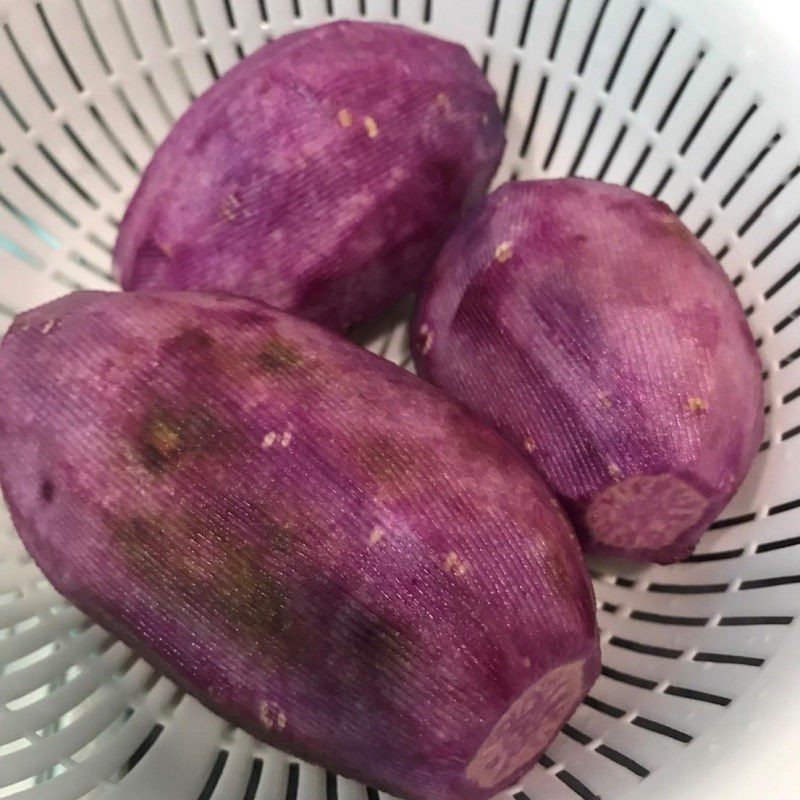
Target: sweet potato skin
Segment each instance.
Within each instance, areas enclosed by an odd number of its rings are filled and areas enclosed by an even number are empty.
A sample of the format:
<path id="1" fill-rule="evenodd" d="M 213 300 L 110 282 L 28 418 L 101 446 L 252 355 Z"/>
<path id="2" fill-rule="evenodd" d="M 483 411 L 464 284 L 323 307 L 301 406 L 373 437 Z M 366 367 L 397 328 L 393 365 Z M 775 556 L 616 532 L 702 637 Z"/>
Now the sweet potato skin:
<path id="1" fill-rule="evenodd" d="M 137 293 L 77 293 L 17 317 L 0 348 L 0 453 L 0 481 L 17 529 L 33 557 L 61 593 L 122 638 L 210 708 L 272 745 L 397 795 L 420 800 L 479 800 L 516 781 L 532 764 L 598 676 L 599 656 L 592 590 L 576 539 L 554 499 L 513 448 L 434 387 L 328 331 L 253 301 L 219 295 L 144 291 Z"/>
<path id="2" fill-rule="evenodd" d="M 499 163 L 505 142 L 502 120 L 493 90 L 463 47 L 398 26 L 359 22 L 338 22 L 284 36 L 246 58 L 193 103 L 155 153 L 123 219 L 112 260 L 123 289 L 218 290 L 255 298 L 338 330 L 368 318 L 414 288 L 435 257 L 463 210 L 484 194 Z"/>
<path id="3" fill-rule="evenodd" d="M 460 226 L 438 259 L 419 301 L 411 339 L 417 370 L 498 430 L 534 465 L 563 503 L 587 552 L 669 564 L 686 556 L 744 479 L 761 441 L 764 423 L 760 360 L 738 299 L 722 268 L 664 204 L 624 188 L 578 179 L 512 183 L 498 190 Z"/>

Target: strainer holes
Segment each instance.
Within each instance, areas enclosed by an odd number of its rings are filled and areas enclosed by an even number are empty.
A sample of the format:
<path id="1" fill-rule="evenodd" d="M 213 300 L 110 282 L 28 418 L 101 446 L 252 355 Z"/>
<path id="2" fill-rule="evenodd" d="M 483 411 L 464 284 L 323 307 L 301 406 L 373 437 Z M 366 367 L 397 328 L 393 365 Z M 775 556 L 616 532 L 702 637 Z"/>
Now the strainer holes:
<path id="1" fill-rule="evenodd" d="M 603 180 L 609 169 L 627 133 L 628 129 L 627 125 L 623 124 L 620 128 L 605 159 L 604 160 L 597 175 L 597 180 Z"/>
<path id="2" fill-rule="evenodd" d="M 638 762 L 615 749 L 605 744 L 601 744 L 596 747 L 596 752 L 619 765 L 641 778 L 645 778 L 650 774 L 649 770 Z"/>
<path id="3" fill-rule="evenodd" d="M 687 136 L 679 149 L 679 154 L 682 156 L 686 154 L 707 120 L 723 96 L 733 80 L 733 76 L 727 75 L 704 109 L 699 118 Z"/>
<path id="4" fill-rule="evenodd" d="M 80 94 L 84 93 L 85 88 L 55 33 L 43 9 L 41 2 L 37 2 L 35 6 L 39 17 L 50 41 L 65 71 L 77 92 Z"/>
<path id="5" fill-rule="evenodd" d="M 260 16 L 262 23 L 268 24 L 270 20 L 266 0 L 258 0 L 258 7 Z M 328 16 L 332 16 L 333 12 L 332 7 L 332 0 L 327 0 L 327 10 Z"/>
<path id="6" fill-rule="evenodd" d="M 203 788 L 198 796 L 197 800 L 210 800 L 219 781 L 224 768 L 227 762 L 229 755 L 228 751 L 223 749 L 219 751 Z"/>
<path id="7" fill-rule="evenodd" d="M 695 238 L 701 239 L 712 225 L 714 220 L 713 216 L 708 216 L 698 229 L 694 232 Z"/>
<path id="8" fill-rule="evenodd" d="M 644 98 L 651 82 L 662 60 L 675 36 L 677 30 L 673 25 L 668 32 L 643 78 L 631 105 L 631 111 L 636 112 Z"/>
<path id="9" fill-rule="evenodd" d="M 143 73 L 143 80 L 148 87 L 155 101 L 158 108 L 166 122 L 171 125 L 175 122 L 175 118 L 168 106 L 166 101 L 161 91 L 156 84 L 152 76 L 148 73 Z M 241 44 L 236 46 L 240 48 Z"/>
<path id="10" fill-rule="evenodd" d="M 626 713 L 624 710 L 596 698 L 591 695 L 587 695 L 583 700 L 583 704 L 592 709 L 607 716 L 617 719 L 624 717 Z"/>
<path id="11" fill-rule="evenodd" d="M 628 188 L 631 188 L 636 180 L 647 159 L 652 151 L 652 145 L 647 145 L 644 149 L 633 168 L 624 185 Z"/>
<path id="12" fill-rule="evenodd" d="M 800 224 L 800 215 L 798 215 L 761 251 L 757 254 L 753 260 L 753 266 L 757 267 L 782 244 L 785 239 L 789 237 Z M 797 171 L 800 172 L 800 167 Z"/>
<path id="13" fill-rule="evenodd" d="M 105 269 L 75 251 L 69 251 L 67 258 L 73 263 L 89 272 L 95 276 L 100 278 L 108 282 L 110 286 L 114 286 L 114 282 Z"/>
<path id="14" fill-rule="evenodd" d="M 671 117 L 673 113 L 701 62 L 702 62 L 706 54 L 704 50 L 700 50 L 696 55 L 691 66 L 689 68 L 675 91 L 669 101 L 656 126 L 656 132 L 661 133 Z"/>
<path id="15" fill-rule="evenodd" d="M 126 772 L 132 771 L 139 763 L 159 738 L 165 727 L 159 723 L 155 724 L 146 737 L 128 760 L 126 766 Z"/>
<path id="16" fill-rule="evenodd" d="M 326 800 L 338 800 L 338 795 L 337 774 L 328 770 L 326 773 L 326 789 L 325 794 Z M 253 800 L 253 798 L 249 799 Z"/>
<path id="17" fill-rule="evenodd" d="M 590 789 L 576 777 L 566 770 L 562 769 L 554 775 L 557 778 L 583 800 L 600 800 L 600 797 Z"/>
<path id="18" fill-rule="evenodd" d="M 542 167 L 546 170 L 550 167 L 560 141 L 568 118 L 575 99 L 576 92 L 572 88 L 568 95 L 546 156 Z"/>
<path id="19" fill-rule="evenodd" d="M 300 0 L 292 0 L 292 11 L 295 18 L 298 19 L 302 17 L 302 11 L 300 3 Z M 364 11 L 364 0 L 359 0 L 359 12 L 363 17 Z"/>
<path id="20" fill-rule="evenodd" d="M 602 665 L 601 670 L 601 674 L 607 678 L 639 688 L 649 690 L 653 690 L 659 684 L 655 681 L 648 679 L 615 669 L 606 665 Z"/>
<path id="21" fill-rule="evenodd" d="M 709 621 L 709 617 L 694 617 L 674 615 L 665 615 L 637 610 L 633 610 L 630 615 L 630 619 L 658 624 L 673 625 L 689 627 L 704 627 Z"/>
<path id="22" fill-rule="evenodd" d="M 22 130 L 27 134 L 30 130 L 30 126 L 6 93 L 0 85 L 0 100 Z"/>
<path id="23" fill-rule="evenodd" d="M 664 691 L 665 694 L 715 705 L 726 707 L 731 703 L 731 698 L 685 687 L 670 685 Z"/>
<path id="24" fill-rule="evenodd" d="M 800 316 L 800 308 L 798 308 L 778 322 L 772 329 L 773 334 L 778 334 Z M 787 402 L 786 397 L 790 397 L 787 394 L 784 398 L 784 402 Z M 795 395 L 789 398 L 794 400 L 797 395 Z"/>
<path id="25" fill-rule="evenodd" d="M 12 168 L 15 173 L 38 198 L 54 212 L 66 223 L 73 228 L 77 228 L 78 224 L 77 220 L 39 186 L 39 184 L 35 181 L 18 165 L 14 165 Z"/>
<path id="26" fill-rule="evenodd" d="M 762 615 L 760 616 L 730 616 L 722 617 L 717 624 L 721 627 L 763 626 L 772 625 L 789 625 L 793 622 L 794 617 L 786 615 Z"/>
<path id="27" fill-rule="evenodd" d="M 738 548 L 729 550 L 705 553 L 691 555 L 684 559 L 682 563 L 704 563 L 732 559 L 741 557 L 744 553 L 744 548 Z"/>
<path id="28" fill-rule="evenodd" d="M 8 23 L 4 23 L 3 28 L 16 56 L 35 88 L 50 111 L 56 111 L 56 106 L 52 99 L 28 60 L 21 49 Z"/>
<path id="29" fill-rule="evenodd" d="M 153 9 L 155 18 L 165 44 L 168 48 L 172 49 L 174 46 L 174 42 L 171 34 L 168 28 L 164 14 L 160 4 L 159 0 L 151 0 L 151 4 Z M 122 13 L 121 16 L 125 17 Z"/>
<path id="30" fill-rule="evenodd" d="M 95 158 L 80 138 L 68 123 L 63 123 L 62 127 L 65 133 L 97 174 L 113 191 L 117 193 L 121 192 L 121 186 L 114 178 Z"/>
<path id="31" fill-rule="evenodd" d="M 693 661 L 704 663 L 712 663 L 736 665 L 760 667 L 765 663 L 765 659 L 761 658 L 708 652 L 700 652 L 694 655 Z"/>
<path id="32" fill-rule="evenodd" d="M 619 606 L 608 602 L 603 602 L 600 607 L 604 611 L 608 613 L 615 614 L 619 611 Z"/>
<path id="33" fill-rule="evenodd" d="M 291 763 L 289 766 L 286 791 L 285 800 L 297 800 L 298 787 L 299 783 L 299 765 L 296 763 Z"/>
<path id="34" fill-rule="evenodd" d="M 112 75 L 113 71 L 96 35 L 83 6 L 82 0 L 73 0 L 78 15 L 81 21 L 83 28 L 87 35 L 97 58 L 103 70 L 107 76 Z"/>
<path id="35" fill-rule="evenodd" d="M 520 65 L 518 61 L 515 61 L 512 67 L 506 93 L 502 112 L 504 121 L 507 123 L 509 118 L 514 95 L 518 80 Z"/>
<path id="36" fill-rule="evenodd" d="M 631 45 L 632 41 L 644 15 L 644 8 L 640 6 L 631 24 L 615 60 L 604 86 L 604 92 L 610 93 L 615 83 L 622 65 Z"/>
<path id="37" fill-rule="evenodd" d="M 601 116 L 602 110 L 599 106 L 597 106 L 579 147 L 568 173 L 571 177 L 577 174 L 581 163 Z"/>
<path id="38" fill-rule="evenodd" d="M 755 511 L 749 513 L 733 517 L 723 518 L 717 520 L 709 526 L 709 530 L 718 530 L 748 523 L 754 521 L 756 517 Z"/>
<path id="39" fill-rule="evenodd" d="M 235 29 L 237 25 L 232 5 L 231 0 L 224 0 L 223 5 L 228 26 L 231 29 Z"/>
<path id="40" fill-rule="evenodd" d="M 367 787 L 367 796 L 368 800 L 380 800 L 380 795 L 378 791 L 371 787 Z"/>
<path id="41" fill-rule="evenodd" d="M 490 56 L 488 52 L 485 52 L 483 56 L 482 61 L 481 69 L 484 76 L 488 75 L 488 71 L 490 63 Z"/>
<path id="42" fill-rule="evenodd" d="M 592 737 L 578 730 L 569 724 L 565 724 L 561 730 L 563 734 L 584 746 L 588 744 L 592 741 Z"/>
<path id="43" fill-rule="evenodd" d="M 719 205 L 723 208 L 726 208 L 740 190 L 750 176 L 780 141 L 782 137 L 780 133 L 776 133 L 772 138 L 762 149 L 750 163 L 739 178 L 733 183 L 731 187 L 721 200 Z"/>
<path id="44" fill-rule="evenodd" d="M 740 120 L 723 142 L 711 158 L 701 174 L 701 180 L 705 181 L 709 178 L 720 161 L 744 128 L 747 123 L 752 117 L 758 109 L 758 105 L 754 103 L 748 109 Z"/>
<path id="45" fill-rule="evenodd" d="M 561 40 L 565 24 L 572 0 L 565 0 L 558 19 L 551 44 L 548 53 L 548 59 L 551 61 L 555 59 Z"/>
<path id="46" fill-rule="evenodd" d="M 99 209 L 99 205 L 95 198 L 91 196 L 59 161 L 55 157 L 46 146 L 41 143 L 37 143 L 36 148 L 44 158 L 57 173 L 72 189 L 77 194 L 89 205 L 95 210 Z"/>
<path id="47" fill-rule="evenodd" d="M 522 159 L 526 158 L 528 154 L 532 140 L 533 134 L 543 102 L 549 79 L 547 75 L 543 75 L 540 80 L 539 86 L 522 141 L 519 154 Z"/>
<path id="48" fill-rule="evenodd" d="M 678 216 L 682 216 L 694 200 L 696 195 L 693 191 L 689 191 L 683 200 L 676 209 L 675 212 Z"/>
<path id="49" fill-rule="evenodd" d="M 737 231 L 737 236 L 742 237 L 760 217 L 766 209 L 781 193 L 800 173 L 800 165 L 794 167 L 784 180 L 776 186 L 754 210 Z"/>
<path id="50" fill-rule="evenodd" d="M 738 588 L 742 591 L 796 584 L 800 583 L 800 575 L 787 575 L 767 578 L 743 581 Z"/>
<path id="51" fill-rule="evenodd" d="M 800 347 L 782 359 L 779 363 L 779 368 L 782 369 L 789 365 L 799 357 L 800 357 Z"/>
<path id="52" fill-rule="evenodd" d="M 796 536 L 770 542 L 759 544 L 756 548 L 755 552 L 758 554 L 800 545 L 800 536 Z"/>
<path id="53" fill-rule="evenodd" d="M 727 256 L 730 251 L 730 246 L 726 244 L 718 250 L 715 256 L 716 260 L 721 261 Z"/>
<path id="54" fill-rule="evenodd" d="M 649 592 L 669 594 L 692 595 L 705 594 L 724 593 L 728 588 L 729 584 L 725 583 L 705 584 L 678 584 L 650 583 L 647 588 Z"/>
<path id="55" fill-rule="evenodd" d="M 631 724 L 644 729 L 673 739 L 684 744 L 690 743 L 693 739 L 691 735 L 669 726 L 642 716 L 638 716 L 631 720 Z"/>
<path id="56" fill-rule="evenodd" d="M 781 441 L 786 441 L 794 437 L 800 433 L 800 424 L 782 433 L 781 437 Z"/>
<path id="57" fill-rule="evenodd" d="M 495 34 L 500 4 L 500 0 L 493 0 L 488 23 L 487 32 L 488 37 L 492 38 Z"/>
<path id="58" fill-rule="evenodd" d="M 585 69 L 597 38 L 603 20 L 610 4 L 610 0 L 603 0 L 592 26 L 590 33 L 587 39 L 586 45 L 577 68 L 577 73 L 580 77 Z"/>
<path id="59" fill-rule="evenodd" d="M 527 41 L 529 31 L 534 8 L 535 0 L 528 0 L 526 9 L 521 26 L 517 44 L 520 49 L 524 48 Z"/>
<path id="60" fill-rule="evenodd" d="M 137 176 L 141 173 L 141 170 L 115 133 L 113 131 L 95 105 L 90 103 L 88 106 L 88 110 L 98 125 L 105 134 L 111 144 L 123 160 Z"/>
<path id="61" fill-rule="evenodd" d="M 205 51 L 204 56 L 210 73 L 214 81 L 219 80 L 220 74 L 213 58 L 209 51 Z"/>
<path id="62" fill-rule="evenodd" d="M 673 659 L 679 658 L 682 654 L 681 650 L 651 645 L 630 640 L 615 636 L 613 636 L 607 641 L 610 645 L 645 655 L 650 655 L 662 658 Z"/>
<path id="63" fill-rule="evenodd" d="M 555 766 L 556 762 L 545 753 L 541 755 L 538 763 L 545 769 L 549 769 Z"/>
<path id="64" fill-rule="evenodd" d="M 114 9 L 124 37 L 128 44 L 135 60 L 140 62 L 144 60 L 142 52 L 135 38 L 126 15 L 122 8 L 120 0 L 112 0 L 111 5 Z M 158 22 L 158 15 L 156 12 L 155 16 Z"/>
<path id="65" fill-rule="evenodd" d="M 674 168 L 670 167 L 664 172 L 662 177 L 652 193 L 652 196 L 657 199 L 661 194 L 674 174 Z M 676 212 L 679 216 L 681 212 L 676 210 Z"/>
<path id="66" fill-rule="evenodd" d="M 0 205 L 8 211 L 19 222 L 31 231 L 50 248 L 56 250 L 60 245 L 59 240 L 54 236 L 39 225 L 31 218 L 25 214 L 14 204 L 0 192 Z"/>

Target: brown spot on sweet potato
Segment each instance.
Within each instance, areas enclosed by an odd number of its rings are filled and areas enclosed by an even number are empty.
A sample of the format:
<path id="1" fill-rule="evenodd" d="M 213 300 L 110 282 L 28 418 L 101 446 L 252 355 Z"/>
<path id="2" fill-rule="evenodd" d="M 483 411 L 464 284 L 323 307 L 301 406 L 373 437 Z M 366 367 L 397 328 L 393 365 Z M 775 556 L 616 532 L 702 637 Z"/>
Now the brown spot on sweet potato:
<path id="1" fill-rule="evenodd" d="M 284 340 L 278 337 L 273 337 L 262 347 L 257 356 L 257 362 L 261 371 L 271 375 L 285 375 L 295 372 L 305 365 L 305 360 L 301 353 Z"/>
<path id="2" fill-rule="evenodd" d="M 513 254 L 511 242 L 505 241 L 499 244 L 496 249 L 494 255 L 494 259 L 499 263 L 505 263 L 511 258 Z"/>
<path id="3" fill-rule="evenodd" d="M 436 97 L 435 102 L 437 107 L 441 110 L 445 112 L 449 111 L 451 107 L 449 97 L 443 92 L 439 92 Z"/>
<path id="4" fill-rule="evenodd" d="M 697 397 L 690 397 L 687 401 L 687 406 L 690 411 L 697 412 L 704 412 L 708 410 L 708 405 L 704 399 Z"/>
<path id="5" fill-rule="evenodd" d="M 52 502 L 55 494 L 55 486 L 52 480 L 48 476 L 40 482 L 39 492 L 40 498 L 46 503 Z"/>
<path id="6" fill-rule="evenodd" d="M 221 427 L 212 412 L 202 407 L 196 407 L 179 416 L 157 408 L 145 419 L 139 435 L 138 448 L 145 467 L 148 471 L 158 474 L 165 470 L 169 465 L 177 464 L 185 454 L 202 452 L 210 450 L 223 439 Z"/>
<path id="7" fill-rule="evenodd" d="M 361 467 L 380 483 L 393 483 L 401 481 L 407 477 L 413 469 L 416 460 L 408 448 L 404 447 L 401 442 L 386 436 L 375 436 L 358 444 L 356 451 L 356 459 Z"/>

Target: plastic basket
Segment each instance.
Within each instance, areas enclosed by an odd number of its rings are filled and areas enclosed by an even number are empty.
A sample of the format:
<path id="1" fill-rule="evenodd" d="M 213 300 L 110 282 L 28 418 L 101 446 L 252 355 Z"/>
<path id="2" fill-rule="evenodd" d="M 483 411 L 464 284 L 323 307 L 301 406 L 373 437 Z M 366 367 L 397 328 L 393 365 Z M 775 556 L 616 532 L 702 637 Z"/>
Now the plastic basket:
<path id="1" fill-rule="evenodd" d="M 800 383 L 800 197 L 800 61 L 796 41 L 800 12 L 793 0 L 111 0 L 0 0 L 0 331 L 15 313 L 78 287 L 110 289 L 110 251 L 123 210 L 153 149 L 188 103 L 224 71 L 269 38 L 337 16 L 391 19 L 466 43 L 494 84 L 508 120 L 509 147 L 499 180 L 574 173 L 629 185 L 669 202 L 723 264 L 739 291 L 763 358 L 768 435 L 746 485 L 686 564 L 623 568 L 593 563 L 603 645 L 604 674 L 537 768 L 515 790 L 531 800 L 799 799 L 800 795 L 800 624 Z M 280 754 L 219 720 L 57 596 L 29 561 L 4 511 L 0 523 L 0 796 L 29 800 L 305 800 L 375 798 L 377 793 Z M 406 364 L 405 321 L 399 313 L 361 333 L 372 349 Z"/>

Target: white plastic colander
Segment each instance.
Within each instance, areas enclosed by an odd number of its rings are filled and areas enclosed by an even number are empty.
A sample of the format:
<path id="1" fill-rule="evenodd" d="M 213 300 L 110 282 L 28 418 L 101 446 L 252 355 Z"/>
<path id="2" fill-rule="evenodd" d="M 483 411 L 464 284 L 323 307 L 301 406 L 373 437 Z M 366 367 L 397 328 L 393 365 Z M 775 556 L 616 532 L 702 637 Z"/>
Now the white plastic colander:
<path id="1" fill-rule="evenodd" d="M 154 148 L 186 106 L 222 72 L 267 40 L 294 29 L 345 16 L 398 21 L 466 44 L 488 73 L 508 121 L 509 146 L 498 180 L 573 173 L 629 185 L 670 203 L 723 264 L 736 286 L 762 353 L 768 435 L 745 486 L 687 563 L 636 568 L 593 562 L 603 646 L 603 676 L 536 768 L 515 791 L 519 800 L 723 800 L 800 800 L 800 435 L 800 291 L 800 8 L 795 0 L 40 0 L 0 0 L 0 333 L 15 313 L 77 288 L 111 289 L 110 250 L 125 206 Z M 378 793 L 284 756 L 218 719 L 60 598 L 27 557 L 4 510 L 0 510 L 0 796 L 29 800 L 376 800 Z M 361 334 L 372 349 L 407 366 L 406 324 L 399 312 Z"/>

